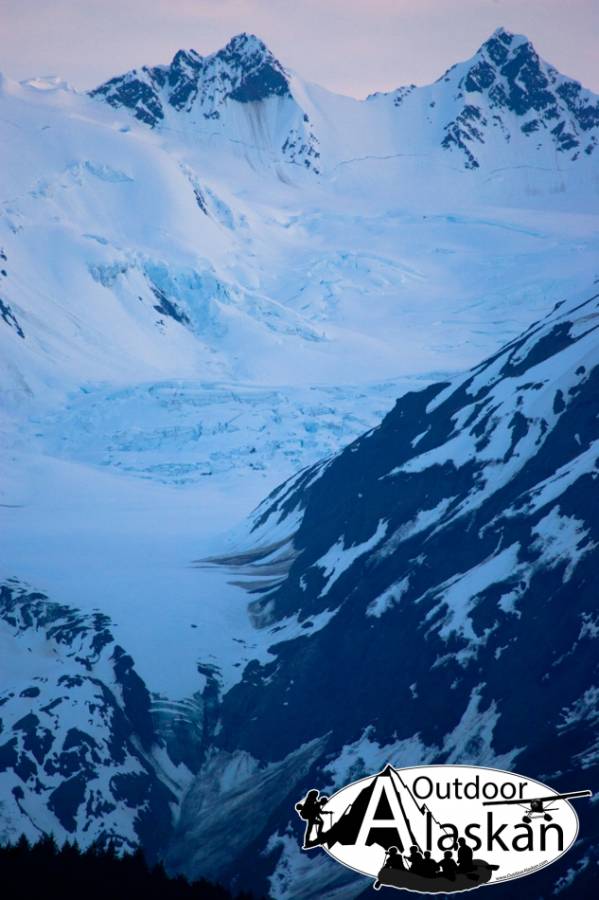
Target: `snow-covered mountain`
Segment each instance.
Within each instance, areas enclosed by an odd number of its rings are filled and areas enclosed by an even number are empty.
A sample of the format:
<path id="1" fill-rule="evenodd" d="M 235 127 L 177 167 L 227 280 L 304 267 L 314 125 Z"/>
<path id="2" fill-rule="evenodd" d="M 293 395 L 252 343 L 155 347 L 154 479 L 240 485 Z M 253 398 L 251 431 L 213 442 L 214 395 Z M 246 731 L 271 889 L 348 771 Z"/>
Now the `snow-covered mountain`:
<path id="1" fill-rule="evenodd" d="M 264 501 L 234 555 L 204 562 L 221 581 L 220 603 L 235 603 L 225 590 L 227 579 L 250 593 L 250 622 L 200 637 L 214 652 L 201 668 L 204 687 L 183 701 L 149 693 L 128 654 L 116 646 L 105 615 L 84 615 L 10 582 L 4 586 L 2 615 L 9 689 L 3 695 L 3 832 L 49 828 L 83 838 L 105 833 L 130 841 L 145 835 L 148 790 L 161 806 L 164 831 L 157 845 L 173 869 L 252 885 L 278 898 L 358 895 L 367 885 L 330 861 L 303 858 L 292 803 L 312 783 L 330 790 L 384 765 L 459 761 L 514 768 L 568 789 L 587 787 L 597 775 L 597 601 L 594 575 L 599 537 L 596 498 L 599 458 L 597 403 L 599 294 L 590 292 L 559 307 L 464 376 L 403 395 L 381 424 L 331 458 L 296 475 Z M 595 876 L 597 824 L 595 806 L 582 810 L 581 842 L 565 861 L 537 877 L 539 889 L 576 897 Z M 227 639 L 237 642 L 237 673 L 224 690 L 218 662 Z M 108 784 L 113 799 L 98 807 L 96 790 Z M 519 895 L 509 884 L 497 889 L 505 898 Z"/>
<path id="2" fill-rule="evenodd" d="M 571 790 L 593 784 L 599 772 L 597 691 L 599 626 L 596 578 L 599 520 L 596 501 L 599 475 L 599 292 L 568 301 L 462 378 L 405 394 L 380 425 L 333 457 L 298 474 L 271 494 L 256 513 L 251 615 L 257 627 L 274 631 L 294 619 L 304 635 L 272 646 L 273 660 L 248 666 L 241 681 L 222 699 L 221 724 L 212 754 L 185 799 L 169 859 L 190 874 L 214 867 L 221 875 L 253 865 L 266 876 L 275 897 L 318 896 L 346 882 L 348 874 L 325 859 L 302 860 L 300 825 L 292 814 L 294 796 L 317 784 L 326 793 L 384 766 L 455 762 L 514 768 Z M 221 805 L 228 816 L 240 815 L 247 791 L 274 776 L 291 779 L 290 789 L 264 793 L 242 855 L 229 866 L 221 862 L 209 836 Z M 596 879 L 598 822 L 595 806 L 582 810 L 581 844 L 564 867 Z M 557 866 L 536 883 L 539 894 L 565 882 Z M 215 771 L 236 761 L 239 775 L 214 787 Z M 253 557 L 248 553 L 224 562 L 248 577 Z M 500 896 L 520 897 L 521 887 L 498 887 Z M 574 880 L 572 896 L 584 896 L 584 885 Z"/>
<path id="3" fill-rule="evenodd" d="M 331 788 L 392 757 L 395 764 L 447 759 L 512 765 L 570 789 L 596 773 L 595 639 L 599 630 L 590 581 L 596 541 L 596 299 L 588 299 L 599 272 L 597 144 L 599 99 L 543 62 L 526 39 L 499 30 L 476 53 L 428 87 L 410 87 L 360 100 L 333 94 L 287 70 L 257 38 L 242 34 L 210 57 L 180 50 L 170 65 L 148 67 L 116 77 L 85 96 L 57 79 L 0 82 L 0 289 L 2 597 L 0 608 L 0 836 L 47 829 L 87 844 L 100 835 L 166 855 L 172 868 L 267 889 L 275 898 L 353 897 L 363 886 L 337 867 L 300 856 L 291 805 L 311 781 Z M 590 817 L 577 856 L 550 876 L 579 886 L 595 868 Z M 282 481 L 250 524 L 218 537 Z M 229 833 L 226 848 L 211 843 L 211 828 Z M 231 835 L 241 805 L 253 811 Z M 579 296 L 549 315 L 554 301 Z M 352 675 L 356 658 L 366 667 L 358 680 Z M 516 681 L 527 711 L 513 700 Z"/>
<path id="4" fill-rule="evenodd" d="M 541 59 L 528 39 L 500 28 L 485 42 L 471 59 L 453 66 L 432 85 L 422 88 L 412 85 L 354 102 L 309 84 L 287 71 L 258 38 L 244 33 L 233 38 L 225 48 L 205 58 L 193 50 L 177 52 L 169 66 L 145 67 L 111 79 L 91 92 L 91 96 L 102 98 L 116 108 L 127 108 L 139 120 L 153 127 L 175 129 L 193 124 L 200 139 L 218 131 L 232 140 L 269 150 L 283 161 L 302 164 L 316 175 L 349 158 L 349 149 L 371 148 L 382 158 L 388 153 L 433 153 L 437 149 L 448 151 L 455 162 L 471 170 L 523 155 L 541 164 L 554 162 L 556 152 L 562 155 L 564 164 L 595 152 L 599 133 L 599 99 Z M 320 164 L 320 139 L 327 150 Z"/>
<path id="5" fill-rule="evenodd" d="M 141 842 L 154 857 L 168 839 L 174 807 L 189 774 L 184 766 L 175 766 L 165 752 L 152 720 L 150 695 L 135 670 L 131 658 L 114 640 L 107 617 L 100 612 L 86 614 L 52 601 L 11 579 L 0 587 L 0 645 L 2 652 L 0 779 L 0 840 L 15 842 L 23 832 L 32 841 L 42 833 L 53 833 L 58 840 L 113 841 L 115 845 L 131 850 Z"/>
<path id="6" fill-rule="evenodd" d="M 599 128 L 599 99 L 575 81 L 565 77 L 538 56 L 532 44 L 523 36 L 499 28 L 470 60 L 452 66 L 435 84 L 425 88 L 402 88 L 387 95 L 373 95 L 368 101 L 378 104 L 391 99 L 404 126 L 410 121 L 421 139 L 438 141 L 441 147 L 461 159 L 465 167 L 470 169 L 497 164 L 497 156 L 515 159 L 520 154 L 525 158 L 549 162 L 557 152 L 567 161 L 575 161 L 583 154 L 590 156 L 596 151 Z M 411 132 L 406 143 L 415 141 Z"/>
<path id="7" fill-rule="evenodd" d="M 372 381 L 472 364 L 547 308 L 557 294 L 584 286 L 596 273 L 596 231 L 587 218 L 597 211 L 596 155 L 599 99 L 540 60 L 528 40 L 500 30 L 467 62 L 458 64 L 431 86 L 374 95 L 363 101 L 332 94 L 287 71 L 258 38 L 241 34 L 211 57 L 181 50 L 170 65 L 144 68 L 113 79 L 85 96 L 53 78 L 0 84 L 0 110 L 3 130 L 0 221 L 3 385 L 7 398 L 60 397 L 86 383 L 133 384 L 175 377 L 267 383 L 343 383 L 355 380 L 347 357 L 361 357 Z"/>
<path id="8" fill-rule="evenodd" d="M 143 67 L 112 79 L 91 92 L 91 96 L 103 98 L 114 107 L 130 109 L 137 119 L 150 125 L 177 129 L 183 119 L 186 128 L 196 127 L 200 137 L 219 132 L 259 153 L 268 151 L 288 163 L 297 164 L 318 173 L 318 143 L 311 129 L 308 117 L 299 107 L 292 93 L 289 76 L 262 41 L 246 33 L 235 36 L 221 51 L 203 58 L 194 50 L 177 52 L 169 66 Z"/>

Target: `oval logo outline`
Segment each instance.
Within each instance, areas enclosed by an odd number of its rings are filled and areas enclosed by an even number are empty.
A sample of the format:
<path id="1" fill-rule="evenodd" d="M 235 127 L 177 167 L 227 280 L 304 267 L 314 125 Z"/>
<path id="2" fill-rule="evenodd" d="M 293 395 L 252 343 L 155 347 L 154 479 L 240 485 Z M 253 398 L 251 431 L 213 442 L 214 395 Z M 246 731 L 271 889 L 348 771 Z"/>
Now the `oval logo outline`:
<path id="1" fill-rule="evenodd" d="M 557 861 L 573 847 L 579 832 L 578 815 L 568 797 L 536 779 L 525 777 L 510 771 L 493 767 L 462 764 L 425 764 L 395 768 L 389 763 L 383 770 L 345 785 L 329 797 L 321 797 L 321 813 L 330 817 L 329 830 L 322 833 L 328 840 L 307 843 L 310 829 L 307 825 L 304 849 L 321 846 L 330 858 L 360 875 L 377 879 L 374 886 L 381 886 L 379 879 L 382 871 L 387 868 L 389 853 L 395 849 L 397 859 L 403 857 L 412 871 L 413 858 L 405 855 L 407 841 L 413 841 L 412 851 L 420 852 L 425 844 L 415 837 L 403 805 L 419 809 L 418 823 L 422 834 L 422 816 L 428 821 L 427 839 L 428 863 L 438 865 L 438 878 L 445 878 L 445 860 L 437 861 L 430 855 L 441 850 L 441 844 L 435 847 L 430 835 L 439 833 L 445 847 L 453 847 L 453 851 L 443 853 L 444 857 L 453 857 L 454 850 L 460 859 L 458 843 L 464 844 L 477 839 L 471 832 L 476 828 L 482 828 L 481 815 L 484 806 L 496 808 L 483 811 L 492 837 L 487 833 L 487 846 L 479 842 L 488 860 L 474 859 L 476 871 L 488 870 L 483 881 L 464 887 L 456 887 L 447 892 L 467 890 L 513 880 L 538 872 Z M 396 847 L 386 848 L 376 840 L 370 840 L 371 831 L 384 831 L 395 815 L 391 808 L 392 819 L 384 819 L 371 809 L 373 803 L 377 805 L 383 794 L 388 809 L 393 806 L 393 790 L 399 795 L 396 810 L 400 809 L 407 824 L 407 840 L 399 840 L 399 855 Z M 355 864 L 355 849 L 364 851 L 367 845 L 377 845 L 385 860 L 381 869 L 372 862 Z M 349 823 L 354 802 L 363 809 L 362 795 L 369 791 L 370 785 L 374 785 L 362 822 Z M 531 846 L 504 846 L 503 831 L 510 826 L 520 826 L 521 832 L 512 839 L 523 844 L 523 837 Z M 418 781 L 430 782 L 430 792 L 424 796 L 413 789 Z M 511 814 L 498 812 L 516 808 L 522 821 L 510 822 Z M 550 848 L 544 841 L 551 830 L 556 836 L 557 846 Z M 465 818 L 461 814 L 479 812 L 479 819 L 464 825 Z M 402 888 L 420 893 L 439 893 L 422 887 L 412 888 L 402 884 Z M 474 796 L 460 795 L 460 787 L 465 791 L 468 786 L 476 791 Z M 378 790 L 377 781 L 386 777 L 389 782 Z M 445 781 L 446 796 L 439 793 L 440 781 Z M 439 821 L 440 813 L 453 816 L 447 822 Z M 573 792 L 578 796 L 590 796 L 590 791 Z M 498 816 L 500 821 L 495 833 L 491 830 Z M 542 847 L 536 848 L 534 842 L 537 833 Z M 449 784 L 454 784 L 456 796 L 451 796 Z M 351 847 L 351 862 L 348 853 L 339 847 Z M 499 843 L 499 849 L 492 851 L 493 840 Z M 386 886 L 397 887 L 401 885 L 382 881 Z M 302 805 L 295 804 L 302 819 Z M 329 837 L 336 832 L 340 841 Z M 549 811 L 561 810 L 557 817 Z M 465 870 L 460 862 L 460 874 Z M 498 853 L 502 864 L 497 863 Z"/>

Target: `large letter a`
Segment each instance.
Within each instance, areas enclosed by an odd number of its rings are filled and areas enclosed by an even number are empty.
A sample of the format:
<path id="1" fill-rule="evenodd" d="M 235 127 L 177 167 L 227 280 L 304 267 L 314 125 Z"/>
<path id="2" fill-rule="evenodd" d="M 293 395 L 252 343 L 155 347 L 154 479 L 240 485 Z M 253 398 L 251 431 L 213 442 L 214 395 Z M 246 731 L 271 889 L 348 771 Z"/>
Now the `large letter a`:
<path id="1" fill-rule="evenodd" d="M 395 828 L 398 833 L 399 844 L 403 844 L 402 834 L 404 838 L 409 827 L 399 803 L 397 795 L 390 778 L 385 776 L 377 778 L 356 841 L 356 845 L 366 845 L 370 831 L 374 828 Z M 391 811 L 392 818 L 376 818 L 376 815 L 383 792 L 384 792 Z"/>

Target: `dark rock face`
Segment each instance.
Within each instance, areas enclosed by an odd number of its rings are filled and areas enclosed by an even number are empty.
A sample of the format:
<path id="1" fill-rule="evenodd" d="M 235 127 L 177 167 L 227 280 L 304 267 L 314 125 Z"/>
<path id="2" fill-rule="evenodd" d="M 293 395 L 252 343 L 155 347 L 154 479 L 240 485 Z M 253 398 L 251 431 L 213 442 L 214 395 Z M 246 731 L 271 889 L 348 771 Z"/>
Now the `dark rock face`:
<path id="1" fill-rule="evenodd" d="M 242 103 L 257 102 L 271 96 L 290 96 L 288 84 L 286 79 L 281 71 L 270 64 L 264 64 L 257 72 L 249 74 L 229 95 L 231 99 Z"/>
<path id="2" fill-rule="evenodd" d="M 9 304 L 4 301 L 0 298 L 0 316 L 5 323 L 14 329 L 18 336 L 23 339 L 25 338 L 25 334 Z"/>
<path id="3" fill-rule="evenodd" d="M 522 44 L 514 49 L 506 62 L 500 69 L 500 73 L 505 79 L 508 88 L 507 107 L 520 116 L 524 115 L 531 110 L 541 112 L 554 105 L 554 96 L 550 89 L 550 80 L 542 70 L 539 58 L 531 44 L 527 42 Z"/>
<path id="4" fill-rule="evenodd" d="M 158 89 L 161 85 L 161 77 L 156 75 L 156 71 L 145 67 L 140 72 L 135 71 L 124 76 L 117 76 L 90 92 L 91 97 L 103 96 L 114 108 L 126 107 L 132 110 L 136 118 L 154 128 L 164 117 L 164 112 Z"/>
<path id="5" fill-rule="evenodd" d="M 597 501 L 599 363 L 599 294 L 557 310 L 456 383 L 436 385 L 403 397 L 381 425 L 323 464 L 308 469 L 274 492 L 258 512 L 256 532 L 301 511 L 301 524 L 292 538 L 296 557 L 284 582 L 252 603 L 257 620 L 272 625 L 294 615 L 307 624 L 325 616 L 322 628 L 274 647 L 272 664 L 248 666 L 243 679 L 224 699 L 219 743 L 225 753 L 244 752 L 273 766 L 307 741 L 324 740 L 325 747 L 300 788 L 318 786 L 327 792 L 371 770 L 373 757 L 405 765 L 436 761 L 500 765 L 570 790 L 592 786 L 599 773 L 598 641 L 599 615 L 596 572 L 599 520 Z M 536 877 L 539 895 L 556 883 L 569 866 L 597 865 L 598 815 L 590 803 L 581 813 L 583 822 L 579 847 L 566 860 Z M 299 827 L 291 813 L 296 796 L 288 796 L 253 849 L 292 829 L 300 842 Z M 504 897 L 519 897 L 518 882 L 495 889 Z"/>
<path id="6" fill-rule="evenodd" d="M 225 48 L 216 55 L 229 68 L 240 73 L 239 84 L 230 92 L 229 97 L 240 102 L 255 102 L 266 99 L 271 96 L 291 96 L 286 73 L 280 64 L 272 55 L 264 43 L 252 35 L 242 34 L 233 38 Z"/>
<path id="7" fill-rule="evenodd" d="M 483 116 L 479 108 L 468 104 L 456 118 L 453 124 L 446 128 L 446 135 L 442 142 L 442 146 L 447 150 L 453 145 L 462 151 L 466 158 L 465 164 L 466 168 L 474 169 L 479 167 L 479 163 L 469 147 L 469 143 L 473 141 L 484 143 L 484 137 L 480 127 L 486 125 L 487 121 Z"/>
<path id="8" fill-rule="evenodd" d="M 189 325 L 190 321 L 189 317 L 173 300 L 169 299 L 163 291 L 152 284 L 151 289 L 158 302 L 153 308 L 158 312 L 173 319 L 181 324 Z"/>
<path id="9" fill-rule="evenodd" d="M 165 79 L 169 87 L 169 102 L 178 111 L 189 107 L 197 95 L 198 87 L 198 81 L 201 75 L 202 65 L 202 58 L 193 51 L 186 52 L 181 50 L 174 57 Z"/>

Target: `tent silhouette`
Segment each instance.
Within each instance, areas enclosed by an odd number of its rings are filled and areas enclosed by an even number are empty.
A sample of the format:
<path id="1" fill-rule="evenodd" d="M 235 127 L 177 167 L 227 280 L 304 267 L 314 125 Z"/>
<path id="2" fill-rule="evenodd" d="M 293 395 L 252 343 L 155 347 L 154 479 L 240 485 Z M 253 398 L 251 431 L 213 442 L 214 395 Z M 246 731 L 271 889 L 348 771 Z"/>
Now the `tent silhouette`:
<path id="1" fill-rule="evenodd" d="M 427 847 L 427 827 L 430 839 L 435 843 L 444 832 L 425 804 L 419 804 L 410 790 L 393 767 L 388 764 L 356 797 L 330 829 L 322 833 L 321 839 L 323 844 L 330 848 L 337 843 L 343 845 L 356 845 L 364 819 L 374 796 L 378 796 L 375 815 L 376 819 L 396 819 L 393 826 L 383 824 L 379 826 L 373 824 L 366 839 L 366 845 L 378 844 L 386 850 L 392 846 L 397 846 L 402 853 L 408 851 L 413 844 L 423 850 Z M 391 808 L 389 794 L 397 801 L 393 803 L 395 812 Z"/>

